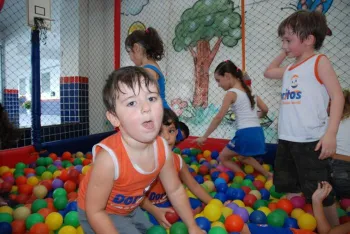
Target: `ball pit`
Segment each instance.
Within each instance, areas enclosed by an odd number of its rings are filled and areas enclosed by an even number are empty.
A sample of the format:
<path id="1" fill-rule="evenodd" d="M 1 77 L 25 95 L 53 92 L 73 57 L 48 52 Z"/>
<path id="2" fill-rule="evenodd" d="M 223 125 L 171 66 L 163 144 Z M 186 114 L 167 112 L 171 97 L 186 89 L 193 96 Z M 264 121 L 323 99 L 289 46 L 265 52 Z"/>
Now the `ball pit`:
<path id="1" fill-rule="evenodd" d="M 181 149 L 177 148 L 173 150 L 181 154 L 195 180 L 214 197 L 207 206 L 196 205 L 198 212 L 195 213 L 195 220 L 198 226 L 207 233 L 211 234 L 232 233 L 238 233 L 242 230 L 244 223 L 266 224 L 276 227 L 298 228 L 311 231 L 316 230 L 316 221 L 313 215 L 312 206 L 306 203 L 305 197 L 297 196 L 289 200 L 285 198 L 284 194 L 277 192 L 271 180 L 267 180 L 264 176 L 255 171 L 251 166 L 240 164 L 245 173 L 233 173 L 219 163 L 219 152 L 207 150 L 202 151 L 192 148 Z M 7 233 L 83 233 L 78 218 L 76 198 L 80 182 L 90 169 L 92 155 L 88 153 L 77 152 L 73 154 L 65 151 L 62 155 L 51 153 L 46 157 L 39 157 L 33 163 L 27 164 L 18 162 L 13 169 L 6 166 L 0 166 L 0 190 L 9 194 L 9 203 L 14 205 L 0 207 L 0 233 Z M 187 229 L 176 213 L 167 213 L 167 219 L 173 225 L 168 230 L 156 225 L 148 230 L 146 234 L 163 234 L 168 233 L 173 234 L 188 233 Z M 349 222 L 350 199 L 344 199 L 339 202 L 338 214 L 341 223 Z M 192 198 L 196 198 L 192 192 L 186 189 L 187 194 Z M 271 171 L 271 165 L 263 164 L 264 168 Z M 199 200 L 193 199 L 192 203 Z"/>

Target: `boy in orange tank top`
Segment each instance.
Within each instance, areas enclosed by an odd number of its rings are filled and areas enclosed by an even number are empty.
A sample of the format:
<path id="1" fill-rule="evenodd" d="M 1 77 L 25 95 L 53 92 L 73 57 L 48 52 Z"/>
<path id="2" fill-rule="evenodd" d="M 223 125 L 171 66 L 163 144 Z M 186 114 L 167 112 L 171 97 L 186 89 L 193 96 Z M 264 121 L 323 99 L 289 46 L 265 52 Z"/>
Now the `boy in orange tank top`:
<path id="1" fill-rule="evenodd" d="M 106 116 L 112 125 L 120 128 L 119 132 L 105 139 L 93 147 L 93 163 L 91 169 L 80 184 L 78 195 L 78 208 L 80 223 L 85 233 L 117 234 L 139 234 L 144 233 L 152 226 L 139 207 L 147 191 L 158 176 L 163 181 L 168 181 L 164 186 L 176 210 L 188 228 L 190 234 L 203 233 L 195 223 L 185 191 L 173 166 L 173 159 L 171 151 L 164 140 L 158 136 L 163 115 L 163 109 L 157 82 L 143 68 L 135 67 L 125 67 L 113 72 L 109 77 L 103 90 L 103 100 L 107 110 Z"/>
<path id="2" fill-rule="evenodd" d="M 170 228 L 171 225 L 165 216 L 167 212 L 173 212 L 173 210 L 169 208 L 171 205 L 168 200 L 167 194 L 164 189 L 163 184 L 158 178 L 150 189 L 148 193 L 148 197 L 144 199 L 143 204 L 142 202 L 141 207 L 150 213 L 150 218 L 153 224 L 159 224 L 166 228 Z M 173 153 L 174 167 L 178 173 L 178 175 L 183 183 L 187 186 L 192 193 L 197 196 L 200 200 L 207 205 L 212 198 L 205 190 L 202 186 L 200 186 L 190 173 L 187 166 L 183 161 L 180 155 Z M 175 146 L 179 128 L 178 124 L 179 120 L 175 113 L 170 109 L 164 109 L 164 113 L 163 122 L 160 134 L 168 143 L 170 150 Z M 193 201 L 200 204 L 200 201 Z M 189 136 L 189 133 L 185 135 Z"/>

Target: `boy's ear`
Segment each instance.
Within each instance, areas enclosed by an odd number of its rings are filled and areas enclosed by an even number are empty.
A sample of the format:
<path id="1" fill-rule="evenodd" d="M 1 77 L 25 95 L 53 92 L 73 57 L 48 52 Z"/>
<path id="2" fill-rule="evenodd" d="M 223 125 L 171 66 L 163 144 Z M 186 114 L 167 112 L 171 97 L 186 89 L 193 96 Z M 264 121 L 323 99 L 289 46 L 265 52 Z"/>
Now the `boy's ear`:
<path id="1" fill-rule="evenodd" d="M 311 35 L 309 35 L 304 41 L 306 45 L 310 46 L 314 46 L 315 42 L 316 44 L 316 40 L 315 36 Z"/>
<path id="2" fill-rule="evenodd" d="M 107 111 L 106 114 L 106 116 L 109 121 L 112 125 L 112 126 L 117 127 L 121 126 L 120 125 L 120 122 L 117 116 L 115 115 L 117 114 L 112 114 L 111 112 Z"/>

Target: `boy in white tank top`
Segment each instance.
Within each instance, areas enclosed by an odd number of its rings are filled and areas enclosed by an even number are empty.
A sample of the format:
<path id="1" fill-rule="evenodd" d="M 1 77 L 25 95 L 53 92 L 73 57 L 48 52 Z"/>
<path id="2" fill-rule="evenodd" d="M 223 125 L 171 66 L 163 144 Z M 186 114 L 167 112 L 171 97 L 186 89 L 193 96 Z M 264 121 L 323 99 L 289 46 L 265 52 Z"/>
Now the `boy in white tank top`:
<path id="1" fill-rule="evenodd" d="M 271 79 L 282 79 L 282 87 L 278 129 L 279 139 L 275 163 L 274 183 L 278 192 L 295 193 L 303 193 L 309 203 L 319 181 L 330 181 L 330 174 L 329 159 L 336 151 L 336 136 L 344 104 L 344 100 L 339 82 L 332 66 L 327 57 L 323 55 L 318 55 L 314 52 L 320 49 L 325 38 L 327 30 L 326 18 L 319 12 L 297 11 L 284 20 L 278 28 L 278 34 L 282 38 L 283 50 L 271 63 L 265 71 L 264 76 Z M 326 215 L 333 226 L 339 224 L 334 201 L 334 194 L 330 193 L 323 203 Z M 296 59 L 291 65 L 284 67 L 280 66 L 286 57 Z M 327 118 L 327 107 L 330 98 L 331 100 L 330 119 Z"/>

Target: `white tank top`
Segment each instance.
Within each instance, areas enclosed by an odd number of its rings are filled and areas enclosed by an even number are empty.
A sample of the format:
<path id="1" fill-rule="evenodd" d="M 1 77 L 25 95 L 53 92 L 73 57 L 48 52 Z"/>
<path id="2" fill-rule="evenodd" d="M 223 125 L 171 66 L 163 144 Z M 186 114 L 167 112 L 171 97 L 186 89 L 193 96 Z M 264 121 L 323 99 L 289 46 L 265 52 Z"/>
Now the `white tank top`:
<path id="1" fill-rule="evenodd" d="M 323 55 L 314 55 L 300 64 L 288 66 L 284 73 L 282 86 L 280 110 L 279 115 L 278 129 L 279 139 L 295 142 L 310 142 L 319 140 L 324 134 L 328 125 L 327 107 L 329 102 L 329 97 L 326 89 L 322 82 L 319 78 L 317 70 L 318 61 Z"/>
<path id="2" fill-rule="evenodd" d="M 339 127 L 336 139 L 337 139 L 337 146 L 336 153 L 339 154 L 343 155 L 348 156 L 350 157 L 350 118 L 348 118 L 341 121 Z"/>
<path id="3" fill-rule="evenodd" d="M 251 104 L 247 94 L 245 92 L 235 88 L 232 88 L 227 91 L 230 92 L 235 92 L 237 96 L 236 101 L 231 105 L 232 110 L 235 114 L 237 129 L 241 129 L 251 127 L 255 127 L 260 126 L 260 122 L 257 113 L 257 108 L 256 97 L 255 100 L 255 104 L 253 109 L 251 108 Z"/>

